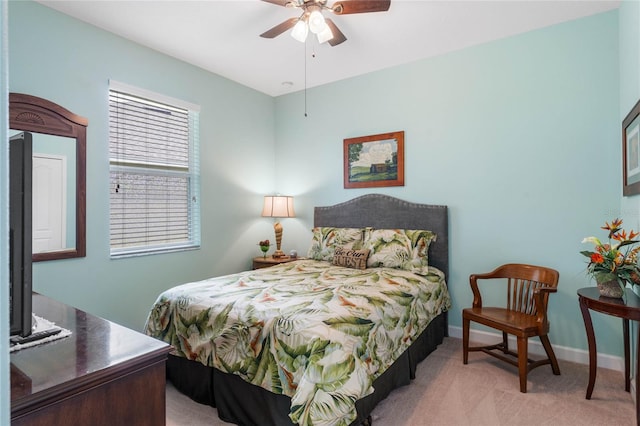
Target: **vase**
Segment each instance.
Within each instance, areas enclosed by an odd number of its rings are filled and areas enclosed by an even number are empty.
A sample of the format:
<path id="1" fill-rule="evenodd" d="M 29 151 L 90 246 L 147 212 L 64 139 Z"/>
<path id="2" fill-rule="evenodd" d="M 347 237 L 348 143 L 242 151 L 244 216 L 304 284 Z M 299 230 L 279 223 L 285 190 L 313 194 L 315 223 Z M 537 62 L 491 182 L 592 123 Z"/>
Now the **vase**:
<path id="1" fill-rule="evenodd" d="M 595 276 L 597 285 L 600 295 L 607 297 L 616 298 L 623 298 L 625 291 L 626 286 L 624 281 L 620 280 L 616 275 L 612 274 L 599 274 Z"/>

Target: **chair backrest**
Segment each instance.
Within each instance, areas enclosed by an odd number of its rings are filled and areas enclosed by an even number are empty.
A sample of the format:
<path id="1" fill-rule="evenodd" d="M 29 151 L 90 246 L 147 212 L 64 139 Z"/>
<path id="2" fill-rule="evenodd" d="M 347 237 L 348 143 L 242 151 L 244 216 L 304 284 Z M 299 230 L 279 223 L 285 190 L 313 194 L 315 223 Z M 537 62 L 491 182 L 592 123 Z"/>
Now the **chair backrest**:
<path id="1" fill-rule="evenodd" d="M 533 299 L 533 293 L 535 289 L 542 287 L 548 287 L 557 288 L 559 279 L 559 272 L 550 268 L 540 266 L 521 264 L 507 264 L 499 267 L 490 274 L 494 278 L 505 278 L 508 280 L 507 291 L 507 304 L 506 308 L 512 310 L 531 315 L 536 315 L 536 305 Z M 549 293 L 544 294 L 545 306 L 548 299 Z"/>

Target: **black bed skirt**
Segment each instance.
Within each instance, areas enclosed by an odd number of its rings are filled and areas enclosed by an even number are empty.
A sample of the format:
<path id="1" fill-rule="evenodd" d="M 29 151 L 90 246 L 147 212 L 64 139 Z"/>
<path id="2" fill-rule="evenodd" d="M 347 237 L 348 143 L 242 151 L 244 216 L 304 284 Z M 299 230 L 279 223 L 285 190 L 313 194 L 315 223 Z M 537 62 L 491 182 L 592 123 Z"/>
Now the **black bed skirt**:
<path id="1" fill-rule="evenodd" d="M 265 426 L 269 425 L 280 426 L 293 424 L 288 417 L 291 399 L 285 395 L 275 394 L 255 385 L 246 382 L 236 375 L 225 373 L 197 362 L 181 357 L 170 355 L 167 364 L 167 377 L 178 390 L 197 402 L 209 405 L 217 408 L 219 418 L 224 421 L 245 426 L 256 425 Z M 365 421 L 379 402 L 388 396 L 390 392 L 396 388 L 409 384 L 415 377 L 416 365 L 440 345 L 447 334 L 447 314 L 443 313 L 434 319 L 420 336 L 401 356 L 390 368 L 373 382 L 375 392 L 356 402 L 358 416 L 352 425 L 360 425 Z"/>

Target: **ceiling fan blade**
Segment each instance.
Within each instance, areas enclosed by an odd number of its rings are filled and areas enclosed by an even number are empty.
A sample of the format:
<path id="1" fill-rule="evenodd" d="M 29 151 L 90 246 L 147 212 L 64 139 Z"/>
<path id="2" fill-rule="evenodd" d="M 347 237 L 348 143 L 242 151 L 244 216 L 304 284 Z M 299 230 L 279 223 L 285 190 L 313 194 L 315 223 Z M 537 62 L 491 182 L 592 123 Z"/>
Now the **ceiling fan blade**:
<path id="1" fill-rule="evenodd" d="M 260 35 L 260 37 L 267 38 L 274 38 L 278 36 L 289 29 L 294 27 L 299 18 L 291 18 L 285 21 L 266 31 Z"/>
<path id="2" fill-rule="evenodd" d="M 282 6 L 286 6 L 287 4 L 291 2 L 291 0 L 261 0 L 268 3 L 279 5 Z"/>
<path id="3" fill-rule="evenodd" d="M 390 6 L 390 0 L 345 0 L 334 3 L 331 9 L 337 14 L 341 15 L 348 14 L 376 12 L 387 11 Z"/>
<path id="4" fill-rule="evenodd" d="M 330 28 L 332 32 L 333 36 L 330 40 L 326 41 L 332 46 L 335 46 L 347 40 L 346 36 L 342 33 L 331 19 L 326 18 L 325 21 Z"/>

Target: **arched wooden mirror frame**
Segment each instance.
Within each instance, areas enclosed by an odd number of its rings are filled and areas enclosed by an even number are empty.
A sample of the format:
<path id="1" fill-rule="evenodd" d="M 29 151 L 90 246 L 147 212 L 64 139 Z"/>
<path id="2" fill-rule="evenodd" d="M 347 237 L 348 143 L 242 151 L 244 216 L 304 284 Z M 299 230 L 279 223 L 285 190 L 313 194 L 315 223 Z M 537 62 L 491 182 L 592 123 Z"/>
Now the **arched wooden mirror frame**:
<path id="1" fill-rule="evenodd" d="M 86 257 L 86 128 L 88 124 L 88 120 L 71 112 L 59 105 L 45 99 L 30 95 L 15 93 L 9 93 L 9 124 L 11 129 L 72 138 L 76 140 L 76 204 L 75 227 L 76 242 L 74 248 L 42 253 L 35 253 L 31 256 L 33 261 L 42 261 L 82 257 Z"/>

